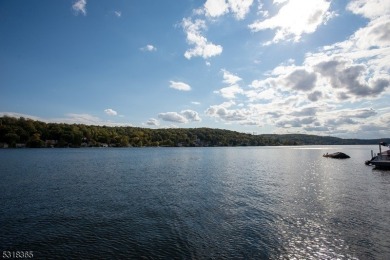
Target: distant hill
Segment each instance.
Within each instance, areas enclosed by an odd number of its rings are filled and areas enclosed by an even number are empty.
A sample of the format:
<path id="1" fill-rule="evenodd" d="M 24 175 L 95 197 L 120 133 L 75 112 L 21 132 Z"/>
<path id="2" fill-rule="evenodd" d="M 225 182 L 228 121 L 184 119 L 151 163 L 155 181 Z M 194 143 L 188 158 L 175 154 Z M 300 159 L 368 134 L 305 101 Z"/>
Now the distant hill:
<path id="1" fill-rule="evenodd" d="M 229 146 L 268 146 L 291 145 L 338 145 L 377 144 L 380 142 L 385 142 L 390 143 L 390 138 L 365 140 L 361 139 L 344 139 L 328 136 L 321 136 L 301 134 L 288 134 L 280 135 L 272 134 L 254 135 L 227 130 L 207 128 L 182 128 L 156 129 L 133 127 L 121 127 L 91 126 L 79 124 L 47 123 L 24 118 L 5 117 L 0 117 L 0 147 L 95 147 L 99 146 L 122 147 L 154 147 L 158 146 L 179 147 L 186 147 Z"/>
<path id="2" fill-rule="evenodd" d="M 265 134 L 261 136 L 272 138 L 276 138 L 284 142 L 284 141 L 295 142 L 301 145 L 363 145 L 378 144 L 382 142 L 390 143 L 390 138 L 372 139 L 345 139 L 329 136 L 323 136 L 303 134 L 287 134 L 279 135 L 269 134 Z"/>

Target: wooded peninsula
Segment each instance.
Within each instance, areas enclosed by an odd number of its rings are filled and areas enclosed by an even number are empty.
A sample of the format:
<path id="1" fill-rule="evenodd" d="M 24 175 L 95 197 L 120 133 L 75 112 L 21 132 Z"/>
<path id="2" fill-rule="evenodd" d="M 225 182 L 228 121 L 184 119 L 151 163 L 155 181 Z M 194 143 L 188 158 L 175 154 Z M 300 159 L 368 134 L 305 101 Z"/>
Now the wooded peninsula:
<path id="1" fill-rule="evenodd" d="M 377 144 L 382 141 L 390 144 L 390 138 L 378 139 L 344 139 L 328 136 L 321 136 L 302 134 L 263 134 L 257 135 L 227 130 L 207 128 L 177 128 L 155 129 L 125 126 L 118 127 L 100 126 L 79 124 L 47 123 L 21 117 L 19 118 L 4 116 L 0 118 L 0 148 L 6 148 L 29 147 L 33 148 L 54 147 L 172 147 L 199 147 L 222 146 L 269 146 L 292 145 L 334 145 Z"/>

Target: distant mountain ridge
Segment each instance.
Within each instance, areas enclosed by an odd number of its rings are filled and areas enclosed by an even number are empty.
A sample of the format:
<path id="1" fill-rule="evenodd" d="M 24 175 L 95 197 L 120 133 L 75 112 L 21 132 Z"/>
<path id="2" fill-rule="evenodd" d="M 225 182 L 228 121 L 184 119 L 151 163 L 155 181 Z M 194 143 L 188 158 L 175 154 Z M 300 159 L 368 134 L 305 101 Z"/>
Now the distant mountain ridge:
<path id="1" fill-rule="evenodd" d="M 380 142 L 385 142 L 390 143 L 390 138 L 372 139 L 345 139 L 328 136 L 322 136 L 302 134 L 267 134 L 255 135 L 228 130 L 208 128 L 181 128 L 155 129 L 135 127 L 118 127 L 96 126 L 79 124 L 47 123 L 24 118 L 5 117 L 0 117 L 0 148 L 5 147 L 109 147 L 156 147 L 160 146 L 169 147 L 197 147 L 220 146 L 269 146 L 292 145 L 359 145 L 377 144 Z"/>

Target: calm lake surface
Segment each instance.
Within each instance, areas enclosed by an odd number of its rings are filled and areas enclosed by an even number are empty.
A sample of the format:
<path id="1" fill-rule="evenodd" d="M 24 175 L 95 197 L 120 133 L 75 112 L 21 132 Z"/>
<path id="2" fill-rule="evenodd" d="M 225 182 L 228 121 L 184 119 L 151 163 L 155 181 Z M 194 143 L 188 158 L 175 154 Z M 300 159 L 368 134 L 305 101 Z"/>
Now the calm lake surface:
<path id="1" fill-rule="evenodd" d="M 307 146 L 303 147 L 176 148 L 76 149 L 0 149 L 0 224 L 0 251 L 33 251 L 35 258 L 53 259 L 64 258 L 92 259 L 129 258 L 158 259 L 384 259 L 390 259 L 390 171 L 376 170 L 364 164 L 365 160 L 370 159 L 370 150 L 377 152 L 379 146 Z M 323 158 L 322 153 L 346 152 L 352 159 L 342 160 Z"/>

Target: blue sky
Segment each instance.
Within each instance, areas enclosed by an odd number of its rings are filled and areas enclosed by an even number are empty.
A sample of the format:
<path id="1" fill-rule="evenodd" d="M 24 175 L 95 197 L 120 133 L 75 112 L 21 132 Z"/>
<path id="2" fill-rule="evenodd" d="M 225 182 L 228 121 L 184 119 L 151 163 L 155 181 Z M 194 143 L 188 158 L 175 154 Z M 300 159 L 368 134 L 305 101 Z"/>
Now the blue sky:
<path id="1" fill-rule="evenodd" d="M 2 0 L 0 4 L 0 115 L 21 116 L 49 122 L 81 123 L 96 125 L 125 125 L 155 128 L 182 127 L 212 127 L 260 134 L 267 133 L 300 133 L 337 136 L 347 138 L 367 138 L 390 137 L 390 0 L 350 1 L 309 0 L 171 0 L 167 1 L 147 0 L 56 0 L 38 0 L 34 1 Z"/>

